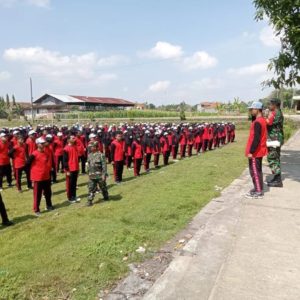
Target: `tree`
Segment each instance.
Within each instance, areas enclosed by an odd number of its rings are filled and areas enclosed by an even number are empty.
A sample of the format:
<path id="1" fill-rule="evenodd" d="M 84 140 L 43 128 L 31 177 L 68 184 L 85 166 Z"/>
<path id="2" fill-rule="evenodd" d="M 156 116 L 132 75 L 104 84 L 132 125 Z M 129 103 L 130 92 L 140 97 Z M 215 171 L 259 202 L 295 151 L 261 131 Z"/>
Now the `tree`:
<path id="1" fill-rule="evenodd" d="M 151 103 L 148 105 L 149 109 L 153 110 L 157 107 L 153 104 Z"/>
<path id="2" fill-rule="evenodd" d="M 293 100 L 293 96 L 297 94 L 297 90 L 292 89 L 280 88 L 282 89 L 272 91 L 267 98 L 262 101 L 264 102 L 262 103 L 267 104 L 270 99 L 274 98 L 278 98 L 281 100 L 283 109 L 284 108 L 288 108 L 291 109 L 292 107 Z"/>
<path id="3" fill-rule="evenodd" d="M 10 99 L 8 94 L 6 94 L 6 107 L 9 108 L 10 108 Z"/>
<path id="4" fill-rule="evenodd" d="M 268 18 L 270 24 L 274 29 L 276 36 L 280 37 L 281 43 L 281 48 L 277 56 L 271 59 L 269 64 L 268 69 L 274 71 L 274 77 L 271 79 L 264 82 L 263 84 L 267 86 L 273 86 L 276 90 L 286 85 L 291 87 L 298 83 L 300 85 L 300 28 L 300 0 L 254 0 L 254 4 L 256 8 L 256 21 L 265 19 L 263 18 Z"/>
<path id="5" fill-rule="evenodd" d="M 15 108 L 16 105 L 16 102 L 15 97 L 16 96 L 12 95 L 12 104 Z"/>

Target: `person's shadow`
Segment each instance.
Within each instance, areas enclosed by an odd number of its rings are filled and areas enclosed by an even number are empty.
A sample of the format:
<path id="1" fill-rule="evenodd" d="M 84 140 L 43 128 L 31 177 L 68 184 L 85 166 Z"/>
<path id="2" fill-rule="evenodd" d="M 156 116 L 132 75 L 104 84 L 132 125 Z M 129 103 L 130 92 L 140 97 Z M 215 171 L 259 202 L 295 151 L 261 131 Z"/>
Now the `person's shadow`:
<path id="1" fill-rule="evenodd" d="M 14 224 L 15 225 L 19 224 L 28 220 L 35 219 L 37 218 L 33 215 L 25 215 L 23 216 L 16 217 L 12 219 L 11 220 Z M 8 228 L 10 228 L 14 226 L 8 226 L 10 227 L 4 226 L 0 226 L 0 231 L 5 229 Z"/>

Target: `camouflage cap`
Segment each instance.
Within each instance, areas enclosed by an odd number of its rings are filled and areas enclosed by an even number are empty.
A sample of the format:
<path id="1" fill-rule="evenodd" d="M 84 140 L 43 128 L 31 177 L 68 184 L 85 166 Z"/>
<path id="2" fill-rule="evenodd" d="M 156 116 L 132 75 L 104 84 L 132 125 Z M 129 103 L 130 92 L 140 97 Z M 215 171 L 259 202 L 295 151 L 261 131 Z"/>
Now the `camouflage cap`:
<path id="1" fill-rule="evenodd" d="M 272 104 L 279 105 L 281 104 L 281 100 L 277 98 L 272 98 L 272 100 L 271 98 L 269 102 Z"/>
<path id="2" fill-rule="evenodd" d="M 93 141 L 91 142 L 90 142 L 88 146 L 91 147 L 98 147 L 98 142 L 97 141 Z"/>

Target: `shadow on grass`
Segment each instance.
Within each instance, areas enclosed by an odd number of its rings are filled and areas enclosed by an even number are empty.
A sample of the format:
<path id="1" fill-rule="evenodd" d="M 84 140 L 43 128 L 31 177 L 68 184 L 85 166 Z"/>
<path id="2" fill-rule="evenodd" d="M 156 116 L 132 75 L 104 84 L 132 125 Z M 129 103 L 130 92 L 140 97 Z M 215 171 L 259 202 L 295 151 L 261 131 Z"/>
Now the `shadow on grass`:
<path id="1" fill-rule="evenodd" d="M 26 215 L 18 217 L 17 217 L 11 220 L 12 222 L 13 220 L 14 225 L 16 225 L 27 221 L 28 220 L 35 219 L 37 218 L 33 215 Z M 0 231 L 5 229 L 9 227 L 3 226 L 0 226 Z M 12 226 L 8 226 L 10 227 Z"/>

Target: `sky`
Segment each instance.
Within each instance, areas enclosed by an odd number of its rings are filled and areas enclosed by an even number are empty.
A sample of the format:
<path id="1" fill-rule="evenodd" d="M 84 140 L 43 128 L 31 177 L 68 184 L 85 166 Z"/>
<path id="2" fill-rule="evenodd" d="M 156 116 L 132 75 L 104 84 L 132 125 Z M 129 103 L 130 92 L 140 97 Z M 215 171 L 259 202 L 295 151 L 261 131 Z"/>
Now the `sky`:
<path id="1" fill-rule="evenodd" d="M 232 101 L 236 96 L 245 101 L 255 100 L 267 95 L 271 90 L 262 88 L 261 82 L 273 75 L 267 71 L 268 60 L 277 53 L 280 45 L 267 21 L 255 22 L 255 9 L 251 0 L 217 0 L 213 1 L 201 0 L 84 0 L 0 0 L 0 95 L 15 94 L 17 101 L 30 101 L 29 77 L 32 77 L 34 100 L 45 93 L 77 95 L 117 97 L 138 102 L 161 104 L 177 103 L 184 101 L 190 104 L 195 104 L 205 101 Z"/>

